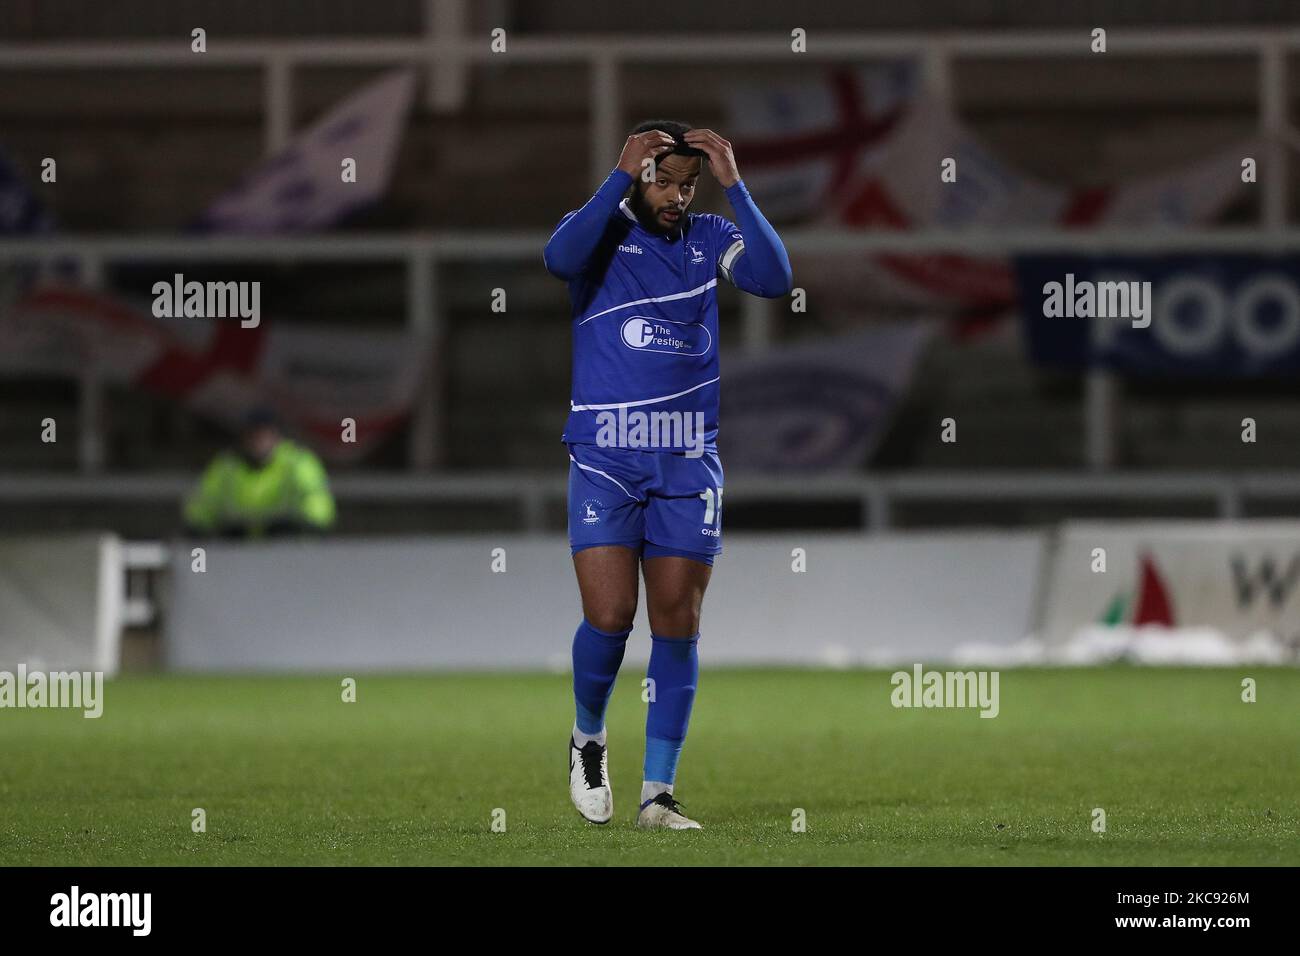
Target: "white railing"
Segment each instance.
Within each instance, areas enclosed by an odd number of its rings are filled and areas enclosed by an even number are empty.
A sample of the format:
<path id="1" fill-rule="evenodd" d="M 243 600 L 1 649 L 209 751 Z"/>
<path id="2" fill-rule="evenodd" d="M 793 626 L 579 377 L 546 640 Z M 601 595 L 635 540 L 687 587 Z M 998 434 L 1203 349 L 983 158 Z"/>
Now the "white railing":
<path id="1" fill-rule="evenodd" d="M 461 108 L 471 67 L 491 63 L 582 63 L 588 67 L 591 181 L 602 180 L 623 137 L 621 68 L 629 63 L 786 62 L 795 55 L 816 62 L 914 57 L 921 63 L 931 95 L 951 99 L 951 64 L 959 58 L 1093 56 L 1089 29 L 955 33 L 811 33 L 804 53 L 793 53 L 788 34 L 546 37 L 507 35 L 505 52 L 493 52 L 489 34 L 469 35 L 465 2 L 429 2 L 425 36 L 366 40 L 256 41 L 211 39 L 207 53 L 192 53 L 188 35 L 172 40 L 42 44 L 0 43 L 0 69 L 86 69 L 103 70 L 164 67 L 201 69 L 245 66 L 262 70 L 265 146 L 268 153 L 281 149 L 292 137 L 294 70 L 309 66 L 412 65 L 427 68 L 429 100 L 435 111 Z M 1297 139 L 1288 122 L 1286 56 L 1300 47 L 1300 29 L 1188 29 L 1108 30 L 1108 56 L 1248 55 L 1257 59 L 1259 126 L 1264 138 L 1261 215 L 1266 231 L 1222 230 L 1140 232 L 1023 230 L 1012 233 L 787 233 L 792 253 L 961 251 L 989 254 L 996 250 L 1142 251 L 1155 244 L 1170 251 L 1296 248 L 1295 233 L 1285 228 L 1290 145 Z M 0 243 L 0 259 L 78 257 L 92 285 L 108 263 L 146 256 L 175 261 L 262 256 L 301 260 L 388 259 L 406 262 L 408 327 L 435 342 L 442 332 L 436 265 L 449 260 L 540 257 L 544 235 L 447 234 L 296 239 L 61 239 Z M 1086 391 L 1088 461 L 1095 467 L 1107 466 L 1115 400 L 1113 383 L 1100 371 L 1090 374 Z M 432 386 L 418 403 L 410 460 L 425 470 L 440 463 L 441 412 Z M 769 302 L 743 296 L 745 344 L 760 349 L 770 340 Z M 79 457 L 84 471 L 95 472 L 103 463 L 102 442 L 95 428 L 83 429 Z M 100 388 L 90 377 L 83 384 L 81 413 L 89 423 L 99 419 Z"/>
<path id="2" fill-rule="evenodd" d="M 221 236 L 97 237 L 75 236 L 0 239 L 0 263 L 23 262 L 45 265 L 76 262 L 87 285 L 100 287 L 106 267 L 140 261 L 203 262 L 256 258 L 284 262 L 401 262 L 406 269 L 406 326 L 428 348 L 437 348 L 445 331 L 444 306 L 438 291 L 440 266 L 446 263 L 492 259 L 540 263 L 547 232 L 493 233 L 443 232 L 272 238 Z M 782 233 L 791 256 L 884 253 L 963 253 L 983 256 L 1022 252 L 1217 252 L 1249 250 L 1270 253 L 1300 249 L 1300 229 L 1160 229 L 1133 231 L 1106 228 L 1095 230 L 939 230 L 854 232 L 795 229 Z M 1116 384 L 1104 369 L 1090 372 L 1084 395 L 1084 457 L 1094 469 L 1104 467 L 1115 426 Z M 411 434 L 410 463 L 425 472 L 442 462 L 443 409 L 433 398 L 441 393 L 442 364 L 434 362 L 426 389 L 417 402 Z M 79 417 L 90 426 L 79 429 L 79 462 L 83 472 L 96 473 L 103 465 L 103 439 L 97 426 L 102 417 L 102 386 L 88 366 L 81 381 Z M 769 347 L 776 300 L 740 295 L 744 349 L 756 351 Z"/>
<path id="3" fill-rule="evenodd" d="M 1247 503 L 1300 501 L 1300 471 L 1223 473 L 1181 472 L 1082 474 L 1075 472 L 916 472 L 904 474 L 791 477 L 729 476 L 726 499 L 733 505 L 751 502 L 858 502 L 865 530 L 888 530 L 895 506 L 912 503 L 934 503 L 1107 502 L 1162 502 L 1205 507 L 1224 520 L 1245 516 Z M 543 472 L 493 472 L 429 475 L 391 474 L 340 474 L 331 479 L 332 492 L 341 503 L 466 503 L 515 502 L 525 531 L 544 531 L 548 504 L 564 501 L 567 489 L 566 470 L 558 466 Z M 165 503 L 175 507 L 192 490 L 196 476 L 178 474 L 82 476 L 65 474 L 0 475 L 0 502 L 37 504 L 66 502 Z"/>
<path id="4" fill-rule="evenodd" d="M 1236 29 L 1195 28 L 1108 30 L 1108 53 L 1092 53 L 1090 28 L 1021 31 L 946 33 L 810 33 L 804 52 L 794 53 L 789 34 L 527 36 L 507 34 L 505 52 L 494 52 L 489 33 L 468 34 L 465 0 L 430 2 L 424 36 L 360 40 L 248 41 L 211 37 L 207 53 L 192 53 L 189 35 L 174 40 L 52 43 L 0 43 L 0 69 L 47 70 L 53 69 L 224 68 L 244 66 L 262 71 L 264 139 L 268 155 L 286 146 L 293 133 L 295 69 L 314 66 L 419 66 L 428 70 L 428 99 L 434 110 L 451 111 L 463 106 L 471 67 L 487 63 L 583 64 L 587 67 L 590 116 L 589 152 L 592 183 L 603 181 L 623 138 L 620 67 L 633 63 L 689 63 L 737 61 L 753 64 L 788 62 L 795 56 L 811 62 L 916 58 L 922 65 L 929 92 L 942 100 L 950 100 L 952 66 L 954 59 L 1123 56 L 1165 57 L 1192 54 L 1254 57 L 1257 61 L 1259 126 L 1268 141 L 1262 167 L 1275 171 L 1262 182 L 1264 224 L 1276 228 L 1285 223 L 1289 135 L 1286 56 L 1300 47 L 1300 28 Z"/>
<path id="5" fill-rule="evenodd" d="M 98 288 L 109 265 L 149 261 L 208 261 L 262 259 L 281 261 L 399 261 L 407 268 L 406 326 L 429 350 L 441 343 L 445 326 L 442 297 L 438 294 L 439 266 L 456 261 L 491 259 L 540 262 L 548 233 L 407 233 L 391 235 L 328 235 L 292 238 L 194 237 L 54 237 L 0 239 L 0 262 L 47 264 L 76 262 L 87 285 Z M 793 256 L 895 253 L 962 252 L 975 256 L 1022 252 L 1192 252 L 1248 250 L 1278 252 L 1300 249 L 1300 229 L 1090 230 L 1017 229 L 991 233 L 986 230 L 919 230 L 915 232 L 850 232 L 796 229 L 784 233 L 785 245 Z M 1089 373 L 1084 398 L 1084 455 L 1092 468 L 1107 467 L 1118 399 L 1114 380 L 1102 368 Z M 442 461 L 443 409 L 433 398 L 441 392 L 441 363 L 436 363 L 415 409 L 409 458 L 416 470 L 427 471 Z M 79 417 L 89 425 L 79 430 L 78 460 L 84 473 L 98 472 L 103 465 L 103 438 L 99 430 L 104 387 L 88 366 L 81 381 Z M 749 351 L 767 349 L 778 300 L 741 295 L 742 344 Z"/>

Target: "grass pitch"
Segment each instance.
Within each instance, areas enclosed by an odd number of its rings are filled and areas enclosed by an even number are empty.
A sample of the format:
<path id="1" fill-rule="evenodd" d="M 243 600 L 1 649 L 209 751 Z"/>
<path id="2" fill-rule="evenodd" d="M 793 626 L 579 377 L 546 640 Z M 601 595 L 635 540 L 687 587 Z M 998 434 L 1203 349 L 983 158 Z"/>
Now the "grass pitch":
<path id="1" fill-rule="evenodd" d="M 572 717 L 567 675 L 358 676 L 357 703 L 342 703 L 339 678 L 130 677 L 107 684 L 103 718 L 85 720 L 79 711 L 0 710 L 0 865 L 743 864 L 1300 865 L 1300 670 L 1267 668 L 1002 671 L 1000 716 L 982 720 L 975 710 L 900 710 L 890 706 L 889 671 L 710 670 L 706 661 L 676 794 L 706 829 L 689 833 L 639 832 L 632 825 L 640 782 L 644 714 L 636 672 L 623 674 L 608 716 L 616 819 L 604 828 L 582 822 L 568 802 L 566 744 Z M 1258 681 L 1258 703 L 1241 702 L 1244 676 Z M 191 832 L 192 809 L 206 810 L 207 832 Z M 1094 807 L 1106 810 L 1106 833 L 1091 830 Z M 807 831 L 791 832 L 795 808 L 806 812 Z M 504 810 L 505 833 L 491 830 L 496 809 Z"/>

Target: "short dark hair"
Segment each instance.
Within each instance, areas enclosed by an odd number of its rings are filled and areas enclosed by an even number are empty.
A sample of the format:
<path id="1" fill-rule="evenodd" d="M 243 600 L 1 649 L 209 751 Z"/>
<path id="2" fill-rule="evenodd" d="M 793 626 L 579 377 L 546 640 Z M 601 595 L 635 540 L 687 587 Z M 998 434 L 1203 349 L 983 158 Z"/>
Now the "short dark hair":
<path id="1" fill-rule="evenodd" d="M 669 134 L 674 140 L 676 145 L 670 154 L 690 156 L 707 157 L 704 151 L 686 144 L 683 138 L 685 134 L 694 128 L 690 124 L 679 121 L 658 119 L 660 120 L 648 120 L 640 123 L 631 131 L 631 135 L 657 130 Z"/>
<path id="2" fill-rule="evenodd" d="M 265 404 L 256 404 L 248 409 L 242 417 L 242 429 L 247 432 L 266 427 L 274 428 L 278 430 L 280 426 L 279 418 L 274 408 Z"/>

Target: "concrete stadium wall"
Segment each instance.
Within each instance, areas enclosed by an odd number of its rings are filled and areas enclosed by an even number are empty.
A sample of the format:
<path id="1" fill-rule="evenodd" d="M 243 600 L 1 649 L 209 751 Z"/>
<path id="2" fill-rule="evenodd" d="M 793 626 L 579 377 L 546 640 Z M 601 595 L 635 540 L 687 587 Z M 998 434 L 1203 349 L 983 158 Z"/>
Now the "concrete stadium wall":
<path id="1" fill-rule="evenodd" d="M 0 669 L 12 672 L 22 663 L 31 671 L 101 671 L 111 677 L 118 671 L 123 572 L 121 542 L 112 534 L 89 533 L 79 534 L 0 538 Z"/>
<path id="2" fill-rule="evenodd" d="M 426 669 L 566 669 L 580 607 L 571 563 L 563 537 L 489 536 L 235 545 L 213 542 L 206 549 L 206 572 L 195 573 L 187 546 L 175 548 L 165 642 L 166 667 L 186 671 L 344 671 Z M 863 665 L 943 660 L 961 643 L 1009 644 L 1029 634 L 1046 538 L 1043 532 L 896 533 L 869 537 L 857 534 L 732 536 L 716 566 L 704 608 L 701 654 L 713 664 Z M 648 658 L 648 630 L 643 599 L 627 655 L 633 663 Z M 795 547 L 806 551 L 807 571 L 791 571 Z M 494 549 L 503 549 L 506 571 L 493 573 Z"/>

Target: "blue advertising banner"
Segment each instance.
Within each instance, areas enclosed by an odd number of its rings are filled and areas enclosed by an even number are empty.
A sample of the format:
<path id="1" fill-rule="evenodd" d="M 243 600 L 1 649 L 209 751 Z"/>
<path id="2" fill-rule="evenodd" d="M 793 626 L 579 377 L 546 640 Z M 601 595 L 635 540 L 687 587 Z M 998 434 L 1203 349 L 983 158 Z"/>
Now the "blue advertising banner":
<path id="1" fill-rule="evenodd" d="M 1035 363 L 1065 367 L 1102 366 L 1133 374 L 1156 377 L 1186 376 L 1246 378 L 1291 376 L 1300 372 L 1300 255 L 1217 254 L 1213 255 L 1124 256 L 1051 255 L 1018 257 L 1015 268 L 1024 332 L 1030 356 Z"/>

